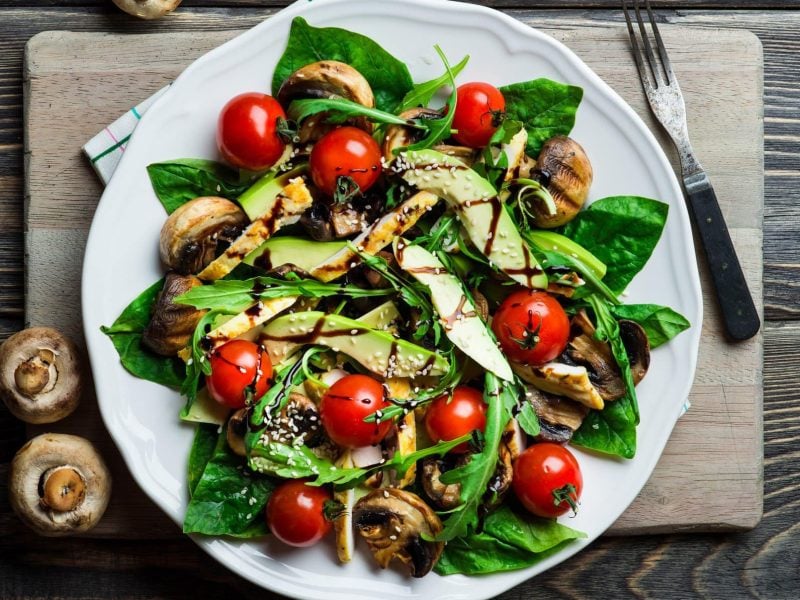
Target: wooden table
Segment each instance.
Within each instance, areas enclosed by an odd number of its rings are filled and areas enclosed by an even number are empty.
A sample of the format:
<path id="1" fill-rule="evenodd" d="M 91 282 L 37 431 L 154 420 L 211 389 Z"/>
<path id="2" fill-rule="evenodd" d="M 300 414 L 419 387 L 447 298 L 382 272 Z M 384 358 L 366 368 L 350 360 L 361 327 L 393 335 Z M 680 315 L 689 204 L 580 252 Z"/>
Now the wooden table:
<path id="1" fill-rule="evenodd" d="M 765 510 L 763 522 L 752 532 L 726 535 L 682 535 L 599 539 L 589 550 L 544 575 L 505 594 L 503 598 L 686 597 L 737 598 L 749 595 L 770 599 L 795 598 L 800 584 L 800 473 L 800 407 L 794 404 L 799 399 L 800 367 L 794 361 L 800 357 L 800 270 L 795 247 L 800 235 L 800 208 L 797 204 L 800 175 L 800 62 L 800 11 L 787 10 L 796 0 L 685 0 L 679 2 L 653 1 L 663 21 L 703 27 L 742 27 L 756 32 L 764 46 L 765 82 L 765 214 L 764 218 L 765 380 Z M 17 523 L 7 504 L 4 482 L 0 482 L 0 598 L 62 597 L 71 599 L 105 597 L 146 598 L 217 597 L 228 592 L 259 599 L 273 596 L 241 580 L 211 560 L 189 540 L 167 532 L 163 540 L 50 540 L 34 536 Z M 136 22 L 102 0 L 0 0 L 0 340 L 22 327 L 22 224 L 23 182 L 21 67 L 23 42 L 39 31 L 51 29 L 133 32 L 244 28 L 256 23 L 287 2 L 248 0 L 185 0 L 177 15 L 155 23 Z M 620 22 L 616 0 L 491 0 L 487 3 L 508 10 L 513 16 L 530 18 L 568 17 L 573 24 Z M 22 441 L 23 428 L 0 407 L 0 479 L 4 479 L 10 458 Z"/>

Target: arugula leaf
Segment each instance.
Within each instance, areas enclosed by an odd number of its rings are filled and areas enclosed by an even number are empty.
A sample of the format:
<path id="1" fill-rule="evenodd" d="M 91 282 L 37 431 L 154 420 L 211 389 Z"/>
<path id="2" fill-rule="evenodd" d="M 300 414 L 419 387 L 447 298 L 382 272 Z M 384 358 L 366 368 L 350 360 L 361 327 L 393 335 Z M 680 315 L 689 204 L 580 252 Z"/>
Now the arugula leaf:
<path id="1" fill-rule="evenodd" d="M 247 471 L 242 458 L 233 453 L 227 445 L 225 431 L 218 435 L 215 449 L 195 487 L 186 510 L 183 527 L 184 533 L 198 533 L 206 535 L 226 535 L 243 538 L 248 538 L 266 535 L 268 531 L 263 513 L 269 497 L 277 484 L 275 480 Z"/>
<path id="2" fill-rule="evenodd" d="M 147 171 L 156 195 L 169 215 L 183 204 L 195 198 L 203 196 L 220 196 L 233 200 L 239 197 L 250 185 L 250 181 L 243 181 L 239 171 L 217 162 L 203 159 L 178 159 L 170 161 L 147 165 Z"/>
<path id="3" fill-rule="evenodd" d="M 155 354 L 141 344 L 142 334 L 149 322 L 152 308 L 163 286 L 163 278 L 148 288 L 130 303 L 110 327 L 102 326 L 101 331 L 109 336 L 120 357 L 123 367 L 134 376 L 160 384 L 175 388 L 180 387 L 184 377 L 183 363 L 175 357 L 166 357 Z"/>
<path id="4" fill-rule="evenodd" d="M 523 122 L 528 133 L 526 153 L 534 157 L 538 155 L 545 141 L 557 135 L 568 135 L 574 126 L 576 113 L 583 96 L 582 88 L 561 83 L 544 78 L 512 84 L 500 88 L 506 102 L 506 113 L 508 118 Z"/>
<path id="5" fill-rule="evenodd" d="M 316 28 L 308 24 L 306 20 L 297 16 L 292 23 L 286 48 L 275 68 L 272 81 L 272 91 L 275 96 L 281 85 L 293 72 L 306 65 L 322 60 L 335 60 L 349 64 L 363 75 L 370 85 L 375 96 L 377 109 L 392 111 L 399 106 L 403 98 L 413 85 L 407 66 L 390 54 L 374 41 L 366 36 L 339 28 L 328 27 Z"/>
<path id="6" fill-rule="evenodd" d="M 427 120 L 428 133 L 425 138 L 413 144 L 405 149 L 412 151 L 430 148 L 442 140 L 450 137 L 453 119 L 456 111 L 457 101 L 457 90 L 455 82 L 455 76 L 446 57 L 440 47 L 436 44 L 435 49 L 442 61 L 445 67 L 448 81 L 452 89 L 447 104 L 448 108 L 447 112 L 442 118 Z"/>
<path id="7" fill-rule="evenodd" d="M 354 298 L 387 296 L 396 293 L 391 289 L 370 289 L 336 283 L 323 283 L 313 279 L 303 279 L 295 274 L 290 274 L 284 279 L 268 276 L 244 280 L 218 280 L 210 285 L 196 286 L 174 300 L 178 303 L 185 304 L 201 309 L 224 310 L 228 312 L 239 312 L 252 305 L 255 301 L 294 296 L 301 296 L 311 298 L 320 298 L 339 295 Z"/>
<path id="8" fill-rule="evenodd" d="M 466 537 L 455 539 L 448 543 L 435 569 L 441 575 L 460 573 L 473 575 L 521 569 L 529 566 L 560 550 L 565 544 L 575 539 L 587 537 L 586 535 L 559 523 L 555 520 L 544 519 L 514 511 L 507 504 L 492 513 L 485 520 L 483 531 L 479 533 L 472 533 Z"/>
<path id="9" fill-rule="evenodd" d="M 647 262 L 660 238 L 667 219 L 668 205 L 656 200 L 634 196 L 616 196 L 602 199 L 593 203 L 562 228 L 561 233 L 584 247 L 608 267 L 603 281 L 614 293 L 620 294 Z"/>
<path id="10" fill-rule="evenodd" d="M 618 319 L 625 319 L 634 321 L 643 327 L 647 335 L 651 349 L 657 348 L 670 340 L 691 326 L 686 318 L 669 307 L 652 304 L 631 304 L 627 305 L 618 305 L 610 308 L 613 315 Z"/>
<path id="11" fill-rule="evenodd" d="M 190 498 L 194 493 L 194 491 L 208 463 L 214 454 L 219 436 L 219 429 L 217 425 L 203 424 L 199 424 L 196 430 L 188 461 L 188 483 Z"/>
<path id="12" fill-rule="evenodd" d="M 299 123 L 310 116 L 324 112 L 327 113 L 325 121 L 332 124 L 342 124 L 348 119 L 355 116 L 363 116 L 375 123 L 401 125 L 413 128 L 426 129 L 425 123 L 418 123 L 412 120 L 404 119 L 392 113 L 368 107 L 344 98 L 311 98 L 291 101 L 288 111 L 288 117 Z"/>
<path id="13" fill-rule="evenodd" d="M 401 113 L 412 108 L 419 107 L 427 107 L 438 90 L 450 83 L 450 74 L 446 71 L 441 76 L 423 83 L 417 84 L 406 94 L 397 112 Z M 456 65 L 451 68 L 452 76 L 457 77 L 471 58 L 467 55 Z"/>
<path id="14" fill-rule="evenodd" d="M 485 378 L 485 388 L 484 397 L 488 405 L 486 416 L 486 426 L 484 432 L 484 443 L 482 451 L 472 455 L 468 463 L 445 473 L 441 476 L 441 481 L 446 484 L 457 482 L 461 484 L 460 506 L 444 521 L 444 529 L 435 538 L 439 541 L 450 541 L 463 536 L 476 527 L 478 522 L 478 509 L 487 490 L 487 486 L 496 469 L 498 458 L 498 449 L 503 431 L 511 416 L 508 405 L 516 402 L 516 397 L 509 398 L 513 393 L 513 386 L 501 384 L 500 380 L 491 372 L 487 372 Z"/>

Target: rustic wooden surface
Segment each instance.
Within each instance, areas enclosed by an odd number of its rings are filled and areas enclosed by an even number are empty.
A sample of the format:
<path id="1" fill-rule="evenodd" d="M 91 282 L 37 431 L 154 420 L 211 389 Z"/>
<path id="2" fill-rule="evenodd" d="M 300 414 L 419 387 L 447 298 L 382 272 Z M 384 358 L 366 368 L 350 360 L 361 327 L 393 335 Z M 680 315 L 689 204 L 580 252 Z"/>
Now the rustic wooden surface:
<path id="1" fill-rule="evenodd" d="M 800 427 L 798 345 L 798 265 L 796 245 L 800 223 L 796 189 L 800 156 L 797 152 L 800 67 L 796 58 L 800 43 L 800 14 L 790 11 L 664 11 L 658 13 L 664 21 L 707 28 L 749 28 L 759 36 L 765 49 L 765 117 L 766 179 L 764 238 L 766 318 L 765 337 L 765 518 L 752 532 L 729 535 L 675 535 L 599 540 L 586 552 L 531 582 L 505 594 L 503 598 L 572 598 L 615 597 L 795 598 L 800 583 L 798 507 L 800 500 L 800 463 L 797 442 Z M 79 540 L 43 540 L 17 528 L 0 489 L 0 598 L 62 597 L 201 598 L 232 594 L 262 599 L 266 594 L 223 570 L 185 539 L 166 538 L 159 541 Z M 136 22 L 97 2 L 32 2 L 2 0 L 0 12 L 0 291 L 0 334 L 4 337 L 22 327 L 22 195 L 21 60 L 23 43 L 39 30 L 58 29 L 132 32 L 221 30 L 251 26 L 270 12 L 262 9 L 214 8 L 219 2 L 207 2 L 195 10 L 189 1 L 175 17 L 153 24 Z M 516 10 L 510 14 L 544 23 L 552 17 L 568 17 L 573 24 L 621 22 L 615 1 L 601 3 L 612 10 L 571 12 Z M 0 418 L 0 475 L 21 437 L 21 427 L 6 416 Z M 794 1 L 758 3 L 738 1 L 691 4 L 702 5 L 793 7 Z"/>
<path id="2" fill-rule="evenodd" d="M 233 37 L 236 32 L 226 31 L 199 36 L 179 33 L 130 36 L 115 34 L 44 32 L 28 41 L 24 71 L 27 168 L 27 202 L 25 316 L 27 325 L 56 324 L 75 339 L 80 338 L 80 278 L 83 247 L 101 189 L 73 141 L 87 139 L 142 98 L 171 80 L 195 57 Z M 744 529 L 757 524 L 762 512 L 762 434 L 761 393 L 762 335 L 744 344 L 725 343 L 709 283 L 696 383 L 691 396 L 692 410 L 680 420 L 652 478 L 631 507 L 610 530 L 611 535 L 686 530 Z M 698 40 L 694 28 L 664 27 L 662 34 L 671 51 L 671 60 L 684 89 L 695 145 L 714 183 L 757 304 L 761 306 L 761 220 L 763 199 L 762 56 L 760 41 L 748 31 L 722 30 Z M 656 129 L 630 59 L 627 33 L 622 27 L 552 28 L 545 30 L 570 45 Z M 136 488 L 113 494 L 109 512 L 89 536 L 138 538 L 163 535 L 163 529 L 148 527 L 156 511 Z M 84 401 L 81 412 L 57 428 L 104 443 L 116 481 L 130 482 L 129 474 L 103 433 L 96 404 Z M 144 64 L 136 54 L 125 52 L 131 47 L 144 48 L 159 60 Z M 694 59 L 697 52 L 707 55 L 701 66 Z M 51 184 L 53 172 L 60 174 L 58 187 Z M 42 427 L 31 427 L 29 433 L 41 432 Z"/>

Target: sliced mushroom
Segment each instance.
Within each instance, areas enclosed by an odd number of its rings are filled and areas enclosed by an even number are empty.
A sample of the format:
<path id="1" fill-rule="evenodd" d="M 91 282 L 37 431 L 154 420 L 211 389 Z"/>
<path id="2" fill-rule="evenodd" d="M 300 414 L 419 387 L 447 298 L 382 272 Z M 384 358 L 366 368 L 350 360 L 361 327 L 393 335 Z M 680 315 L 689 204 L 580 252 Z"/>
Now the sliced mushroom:
<path id="1" fill-rule="evenodd" d="M 420 140 L 424 134 L 422 130 L 407 126 L 401 125 L 390 125 L 387 129 L 382 145 L 382 153 L 386 162 L 392 162 L 395 158 L 394 151 L 411 145 Z M 442 111 L 423 107 L 415 107 L 400 113 L 399 117 L 409 122 L 413 120 L 429 120 L 442 118 L 443 114 Z"/>
<path id="2" fill-rule="evenodd" d="M 58 331 L 45 327 L 36 327 L 21 331 L 13 335 L 0 346 L 0 396 L 11 413 L 18 418 L 29 423 L 52 423 L 69 415 L 78 405 L 83 385 L 83 376 L 79 359 L 80 354 L 75 345 Z"/>
<path id="3" fill-rule="evenodd" d="M 549 193 L 555 203 L 557 213 L 551 214 L 538 202 L 532 201 L 529 208 L 535 216 L 536 225 L 543 228 L 552 228 L 560 226 L 573 219 L 587 199 L 593 176 L 592 166 L 583 148 L 571 138 L 563 136 L 556 136 L 545 142 L 536 161 L 536 165 L 530 172 L 530 178 L 538 181 Z"/>
<path id="4" fill-rule="evenodd" d="M 339 61 L 325 60 L 309 64 L 297 70 L 284 81 L 276 96 L 279 102 L 287 109 L 293 100 L 308 98 L 330 98 L 335 97 L 344 98 L 371 108 L 375 105 L 374 95 L 369 84 L 362 74 L 348 64 Z M 298 132 L 299 142 L 303 144 L 316 141 L 334 126 L 325 124 L 325 115 L 323 113 L 306 118 L 301 124 Z M 372 124 L 364 117 L 356 117 L 346 122 L 371 133 Z"/>
<path id="5" fill-rule="evenodd" d="M 122 10 L 130 15 L 149 20 L 157 19 L 175 10 L 180 4 L 182 0 L 113 0 L 115 5 Z"/>
<path id="6" fill-rule="evenodd" d="M 487 510 L 499 504 L 504 496 L 510 488 L 513 478 L 513 461 L 512 452 L 507 442 L 503 440 L 498 447 L 498 456 L 497 465 L 494 473 L 489 481 L 486 494 L 484 498 L 485 502 L 483 509 Z"/>
<path id="7" fill-rule="evenodd" d="M 286 404 L 279 414 L 268 422 L 266 428 L 262 434 L 262 438 L 265 443 L 272 441 L 284 444 L 304 444 L 311 449 L 323 443 L 325 439 L 321 425 L 318 407 L 308 397 L 294 390 L 290 394 Z"/>
<path id="8" fill-rule="evenodd" d="M 456 508 L 460 503 L 461 483 L 454 483 L 446 484 L 441 481 L 441 475 L 450 470 L 464 465 L 468 460 L 469 454 L 447 454 L 443 457 L 429 457 L 422 460 L 422 486 L 427 496 L 434 504 L 438 508 L 442 510 L 450 510 Z"/>
<path id="9" fill-rule="evenodd" d="M 242 408 L 233 413 L 230 417 L 226 425 L 226 440 L 229 447 L 236 455 L 243 457 L 247 455 L 244 438 L 248 430 L 248 408 Z"/>
<path id="10" fill-rule="evenodd" d="M 45 536 L 63 536 L 84 532 L 92 528 L 102 516 L 107 506 L 111 490 L 111 476 L 104 462 L 90 442 L 77 436 L 47 433 L 33 438 L 18 451 L 11 465 L 9 485 L 9 497 L 12 508 L 22 521 L 38 533 Z"/>
<path id="11" fill-rule="evenodd" d="M 371 219 L 366 211 L 355 208 L 352 203 L 335 203 L 330 210 L 330 221 L 334 238 L 340 239 L 353 236 L 363 231 L 370 225 Z"/>
<path id="12" fill-rule="evenodd" d="M 553 362 L 537 367 L 511 362 L 512 370 L 524 381 L 533 385 L 537 388 L 549 393 L 570 398 L 590 408 L 601 410 L 605 405 L 602 397 L 595 388 L 590 380 L 588 371 L 585 367 Z"/>
<path id="13" fill-rule="evenodd" d="M 536 437 L 536 441 L 548 441 L 558 443 L 565 443 L 570 440 L 574 432 L 579 428 L 589 411 L 587 407 L 564 397 L 556 396 L 540 390 L 531 385 L 526 387 L 526 400 L 531 402 L 540 422 L 540 434 Z"/>
<path id="14" fill-rule="evenodd" d="M 377 562 L 382 568 L 386 568 L 393 559 L 399 560 L 408 567 L 413 577 L 422 577 L 432 570 L 442 552 L 445 545 L 441 542 L 428 541 L 443 530 L 442 522 L 433 510 L 415 494 L 394 488 L 387 488 L 373 491 L 359 500 L 354 507 L 353 520 L 355 527 L 368 544 Z"/>
<path id="15" fill-rule="evenodd" d="M 645 331 L 638 323 L 628 320 L 619 320 L 620 337 L 627 351 L 629 361 L 631 368 L 634 384 L 637 385 L 645 376 L 649 367 L 650 361 L 650 345 L 649 340 Z"/>
<path id="16" fill-rule="evenodd" d="M 224 198 L 208 196 L 196 198 L 182 205 L 169 216 L 162 228 L 160 236 L 160 254 L 162 262 L 170 269 L 185 275 L 201 272 L 208 265 L 241 234 L 247 222 L 246 214 L 234 203 Z"/>
<path id="17" fill-rule="evenodd" d="M 480 150 L 471 148 L 464 146 L 460 146 L 445 144 L 437 144 L 431 149 L 456 158 L 462 162 L 467 166 L 471 167 L 478 159 L 480 155 Z"/>
<path id="18" fill-rule="evenodd" d="M 174 356 L 182 349 L 187 346 L 198 323 L 206 311 L 197 309 L 191 306 L 176 303 L 175 298 L 202 284 L 198 278 L 193 276 L 186 276 L 171 272 L 166 275 L 164 285 L 155 302 L 150 322 L 144 330 L 142 336 L 142 343 L 152 351 L 165 356 Z"/>
<path id="19" fill-rule="evenodd" d="M 311 238 L 316 241 L 330 241 L 334 239 L 334 230 L 330 218 L 331 214 L 331 210 L 327 203 L 320 201 L 315 201 L 311 206 L 300 218 L 300 224 Z"/>

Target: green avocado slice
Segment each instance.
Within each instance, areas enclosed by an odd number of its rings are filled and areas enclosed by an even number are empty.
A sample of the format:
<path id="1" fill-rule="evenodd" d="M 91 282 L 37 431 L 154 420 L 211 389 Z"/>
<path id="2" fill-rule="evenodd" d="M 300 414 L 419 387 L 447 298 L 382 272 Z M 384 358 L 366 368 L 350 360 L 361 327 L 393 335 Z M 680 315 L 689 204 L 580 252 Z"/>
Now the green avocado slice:
<path id="1" fill-rule="evenodd" d="M 243 259 L 244 264 L 261 268 L 267 271 L 285 264 L 292 264 L 306 271 L 310 271 L 315 267 L 333 256 L 348 245 L 345 241 L 337 241 L 321 242 L 298 237 L 286 236 L 271 238 L 267 240 Z"/>
<path id="2" fill-rule="evenodd" d="M 251 221 L 256 219 L 267 211 L 286 186 L 291 180 L 304 174 L 307 170 L 308 165 L 304 164 L 285 172 L 270 171 L 259 179 L 238 198 L 238 202 Z"/>
<path id="3" fill-rule="evenodd" d="M 334 314 L 328 314 L 318 311 L 310 311 L 289 314 L 274 319 L 262 329 L 259 340 L 268 347 L 271 342 L 289 342 L 299 344 L 319 344 L 350 356 L 370 371 L 382 377 L 413 377 L 429 375 L 443 375 L 449 368 L 449 362 L 440 355 L 408 341 L 394 338 L 391 334 L 368 327 L 359 321 Z"/>
<path id="4" fill-rule="evenodd" d="M 442 321 L 446 335 L 458 348 L 483 368 L 508 381 L 514 379 L 511 367 L 496 345 L 484 322 L 478 315 L 473 304 L 467 297 L 458 278 L 448 272 L 438 258 L 420 246 L 409 244 L 407 240 L 399 239 L 394 242 L 394 254 L 400 267 L 421 283 L 429 288 L 432 302 Z"/>
<path id="5" fill-rule="evenodd" d="M 433 150 L 402 152 L 393 164 L 393 170 L 400 173 L 404 180 L 422 190 L 430 192 L 444 198 L 456 211 L 473 244 L 495 265 L 520 284 L 530 288 L 547 289 L 548 278 L 525 243 L 493 186 L 458 159 Z"/>

